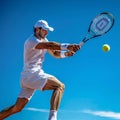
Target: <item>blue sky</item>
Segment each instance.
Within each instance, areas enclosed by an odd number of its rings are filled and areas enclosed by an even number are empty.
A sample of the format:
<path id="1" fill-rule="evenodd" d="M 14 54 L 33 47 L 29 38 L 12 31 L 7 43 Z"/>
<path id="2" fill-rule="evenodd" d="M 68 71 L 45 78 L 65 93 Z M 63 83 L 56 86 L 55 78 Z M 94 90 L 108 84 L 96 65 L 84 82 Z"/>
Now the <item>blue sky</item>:
<path id="1" fill-rule="evenodd" d="M 120 48 L 119 46 L 120 42 L 119 32 L 120 30 L 120 0 L 96 0 L 83 0 L 81 1 L 75 0 L 23 0 L 18 1 L 10 0 L 5 0 L 0 2 L 0 13 L 1 17 L 0 19 L 1 33 L 0 31 L 1 40 L 0 55 L 1 53 L 0 66 L 0 110 L 7 107 L 11 105 L 15 102 L 20 90 L 19 78 L 23 67 L 23 44 L 27 37 L 32 34 L 33 26 L 37 20 L 42 19 L 47 20 L 50 25 L 54 27 L 55 31 L 49 33 L 48 37 L 49 41 L 53 41 L 69 43 L 78 43 L 82 40 L 86 33 L 90 22 L 95 16 L 101 12 L 106 11 L 110 12 L 114 15 L 115 19 L 115 24 L 111 31 L 103 36 L 94 39 L 84 45 L 80 51 L 78 51 L 76 55 L 72 57 L 63 59 L 57 59 L 53 58 L 48 54 L 46 54 L 45 61 L 43 65 L 43 69 L 48 73 L 54 75 L 64 83 L 66 87 L 60 107 L 58 115 L 58 120 L 120 120 L 120 73 L 120 52 L 119 54 Z M 50 96 L 53 92 L 49 91 L 42 92 L 37 90 L 30 102 L 26 106 L 22 112 L 9 117 L 5 120 L 47 120 L 48 116 Z M 106 53 L 102 51 L 102 45 L 106 43 L 112 47 L 110 51 Z"/>

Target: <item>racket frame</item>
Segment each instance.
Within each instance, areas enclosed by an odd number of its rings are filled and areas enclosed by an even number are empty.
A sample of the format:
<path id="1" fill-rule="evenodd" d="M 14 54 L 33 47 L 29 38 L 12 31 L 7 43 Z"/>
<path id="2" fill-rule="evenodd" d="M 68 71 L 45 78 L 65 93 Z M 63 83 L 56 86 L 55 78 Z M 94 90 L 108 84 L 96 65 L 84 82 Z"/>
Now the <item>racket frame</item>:
<path id="1" fill-rule="evenodd" d="M 81 45 L 82 45 L 88 41 L 89 40 L 96 37 L 101 36 L 105 34 L 113 27 L 115 19 L 114 21 L 114 17 L 111 13 L 107 12 L 103 12 L 101 13 L 94 18 L 91 22 L 89 26 L 88 31 L 86 35 L 80 44 Z M 91 26 L 94 20 L 95 19 L 99 16 L 103 14 L 109 14 L 107 15 L 111 16 L 112 20 L 112 24 L 110 28 L 105 32 L 103 34 L 95 35 L 96 34 L 93 35 L 91 31 Z M 89 34 L 89 38 L 88 36 Z"/>

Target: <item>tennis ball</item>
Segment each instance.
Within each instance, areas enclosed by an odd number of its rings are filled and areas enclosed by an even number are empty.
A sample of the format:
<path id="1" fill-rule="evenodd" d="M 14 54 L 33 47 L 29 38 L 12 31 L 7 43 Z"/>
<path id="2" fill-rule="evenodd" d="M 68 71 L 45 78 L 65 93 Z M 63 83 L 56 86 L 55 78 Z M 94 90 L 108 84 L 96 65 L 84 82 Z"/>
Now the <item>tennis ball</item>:
<path id="1" fill-rule="evenodd" d="M 102 47 L 102 49 L 105 53 L 106 52 L 110 51 L 110 46 L 108 44 L 104 44 Z"/>

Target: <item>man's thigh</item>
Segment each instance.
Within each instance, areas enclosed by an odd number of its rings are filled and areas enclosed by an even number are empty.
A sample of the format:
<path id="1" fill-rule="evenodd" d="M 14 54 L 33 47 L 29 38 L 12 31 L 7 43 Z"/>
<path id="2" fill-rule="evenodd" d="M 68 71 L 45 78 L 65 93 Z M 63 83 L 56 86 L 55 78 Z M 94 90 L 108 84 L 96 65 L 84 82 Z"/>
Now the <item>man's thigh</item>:
<path id="1" fill-rule="evenodd" d="M 64 84 L 56 78 L 54 77 L 49 77 L 47 80 L 47 82 L 43 89 L 44 90 L 53 90 L 59 87 L 64 87 Z"/>

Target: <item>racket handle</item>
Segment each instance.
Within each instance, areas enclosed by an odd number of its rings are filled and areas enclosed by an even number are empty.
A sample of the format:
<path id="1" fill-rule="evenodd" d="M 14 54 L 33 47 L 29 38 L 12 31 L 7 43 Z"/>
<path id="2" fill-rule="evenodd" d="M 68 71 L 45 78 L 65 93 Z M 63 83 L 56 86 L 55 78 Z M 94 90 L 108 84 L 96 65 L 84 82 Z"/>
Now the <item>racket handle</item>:
<path id="1" fill-rule="evenodd" d="M 83 41 L 79 43 L 79 46 L 82 47 L 84 43 Z"/>

